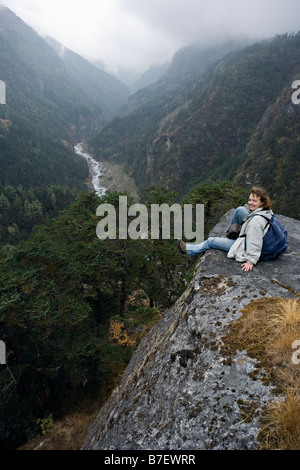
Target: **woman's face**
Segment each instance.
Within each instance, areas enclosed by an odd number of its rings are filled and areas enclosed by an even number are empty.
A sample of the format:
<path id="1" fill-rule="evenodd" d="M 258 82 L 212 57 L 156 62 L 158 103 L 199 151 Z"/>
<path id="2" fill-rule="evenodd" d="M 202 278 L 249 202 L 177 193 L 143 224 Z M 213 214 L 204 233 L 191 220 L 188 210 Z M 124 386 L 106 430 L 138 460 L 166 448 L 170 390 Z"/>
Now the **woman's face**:
<path id="1" fill-rule="evenodd" d="M 262 203 L 260 197 L 254 194 L 250 194 L 249 198 L 248 203 L 250 210 L 251 211 L 253 211 L 261 207 L 262 205 Z"/>

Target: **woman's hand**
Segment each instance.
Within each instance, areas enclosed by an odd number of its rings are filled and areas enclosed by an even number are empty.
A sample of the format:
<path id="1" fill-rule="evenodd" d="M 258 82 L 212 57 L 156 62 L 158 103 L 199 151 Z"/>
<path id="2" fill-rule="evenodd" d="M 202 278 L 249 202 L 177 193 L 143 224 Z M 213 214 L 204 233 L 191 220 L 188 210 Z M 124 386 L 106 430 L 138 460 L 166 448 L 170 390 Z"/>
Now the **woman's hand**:
<path id="1" fill-rule="evenodd" d="M 254 265 L 252 263 L 248 262 L 244 263 L 242 266 L 242 270 L 246 271 L 250 271 L 252 270 Z"/>

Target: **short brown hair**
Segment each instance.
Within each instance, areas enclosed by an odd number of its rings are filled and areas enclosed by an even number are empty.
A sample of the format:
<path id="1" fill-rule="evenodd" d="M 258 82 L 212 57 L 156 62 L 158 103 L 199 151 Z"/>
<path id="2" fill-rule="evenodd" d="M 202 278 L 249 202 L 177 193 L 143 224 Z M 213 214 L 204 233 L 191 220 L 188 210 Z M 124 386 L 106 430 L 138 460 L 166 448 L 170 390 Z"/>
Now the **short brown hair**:
<path id="1" fill-rule="evenodd" d="M 251 190 L 251 194 L 255 194 L 257 196 L 261 199 L 263 209 L 271 209 L 271 204 L 272 206 L 271 200 L 266 190 L 260 187 L 253 186 Z"/>

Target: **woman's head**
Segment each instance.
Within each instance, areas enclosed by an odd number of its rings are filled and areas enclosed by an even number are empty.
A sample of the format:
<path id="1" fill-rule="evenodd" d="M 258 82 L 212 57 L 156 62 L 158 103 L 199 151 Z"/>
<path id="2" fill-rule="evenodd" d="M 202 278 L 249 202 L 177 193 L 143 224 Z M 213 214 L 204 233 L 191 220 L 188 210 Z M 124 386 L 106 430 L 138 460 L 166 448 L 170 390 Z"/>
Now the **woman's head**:
<path id="1" fill-rule="evenodd" d="M 251 190 L 251 194 L 249 200 L 250 202 L 251 198 L 254 202 L 254 206 L 256 201 L 258 202 L 255 204 L 260 204 L 255 208 L 261 207 L 264 209 L 271 209 L 271 200 L 267 192 L 267 191 L 260 187 L 255 187 L 254 185 Z"/>

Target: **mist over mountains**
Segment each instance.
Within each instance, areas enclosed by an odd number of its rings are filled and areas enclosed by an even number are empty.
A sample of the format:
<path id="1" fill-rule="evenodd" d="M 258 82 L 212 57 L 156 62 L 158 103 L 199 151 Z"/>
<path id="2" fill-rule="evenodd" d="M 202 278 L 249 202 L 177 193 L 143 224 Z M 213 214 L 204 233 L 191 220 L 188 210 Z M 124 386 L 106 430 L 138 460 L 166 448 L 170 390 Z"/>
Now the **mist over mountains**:
<path id="1" fill-rule="evenodd" d="M 0 78 L 6 85 L 6 105 L 0 106 L 0 155 L 1 163 L 0 180 L 1 208 L 3 212 L 1 219 L 1 230 L 3 241 L 13 239 L 18 240 L 30 232 L 31 228 L 46 220 L 68 205 L 74 197 L 75 193 L 86 189 L 85 181 L 88 177 L 87 164 L 75 155 L 73 147 L 77 143 L 87 138 L 93 130 L 99 129 L 107 119 L 113 116 L 119 107 L 127 102 L 128 89 L 125 85 L 88 62 L 76 54 L 64 49 L 53 40 L 47 42 L 10 10 L 3 7 L 0 10 Z M 12 238 L 8 234 L 9 226 L 14 228 Z M 30 210 L 24 211 L 25 202 Z M 31 209 L 32 215 L 28 217 Z"/>
<path id="2" fill-rule="evenodd" d="M 293 209 L 288 201 L 298 199 L 298 118 L 299 108 L 290 102 L 291 83 L 299 77 L 299 34 L 279 36 L 253 44 L 241 39 L 232 40 L 207 48 L 200 44 L 184 47 L 175 54 L 171 63 L 151 68 L 130 88 L 119 80 L 49 37 L 44 39 L 6 7 L 0 10 L 0 77 L 6 83 L 7 105 L 0 108 L 1 144 L 2 165 L 0 179 L 1 188 L 20 185 L 27 189 L 45 186 L 60 185 L 82 190 L 88 173 L 86 166 L 74 153 L 73 146 L 79 141 L 85 140 L 96 158 L 122 164 L 140 188 L 155 183 L 174 189 L 182 196 L 197 183 L 233 180 L 246 187 L 255 183 L 263 184 L 272 192 L 278 208 L 295 217 L 299 215 L 296 202 Z M 292 174 L 295 184 L 286 188 Z M 281 102 L 281 113 L 275 112 Z"/>
<path id="3" fill-rule="evenodd" d="M 123 116 L 118 116 L 89 140 L 91 150 L 97 157 L 124 164 L 128 172 L 133 175 L 137 184 L 142 187 L 152 184 L 163 184 L 183 195 L 190 189 L 200 183 L 225 180 L 235 181 L 247 188 L 254 184 L 261 184 L 269 190 L 275 202 L 275 209 L 299 218 L 298 202 L 299 198 L 299 107 L 292 103 L 292 83 L 300 77 L 299 53 L 300 49 L 300 33 L 293 35 L 283 35 L 240 48 L 235 44 L 224 44 L 223 49 L 197 50 L 191 47 L 179 52 L 165 74 L 158 82 L 130 96 Z"/>
<path id="4" fill-rule="evenodd" d="M 297 92 L 291 85 L 300 80 L 300 33 L 279 35 L 256 43 L 248 43 L 237 38 L 214 46 L 192 45 L 179 50 L 169 64 L 152 68 L 130 87 L 50 37 L 43 38 L 7 8 L 0 8 L 0 79 L 6 86 L 6 105 L 0 105 L 0 339 L 6 343 L 10 366 L 0 376 L 0 448 L 14 448 L 37 434 L 43 425 L 51 424 L 53 411 L 55 418 L 67 415 L 83 399 L 85 417 L 85 403 L 107 393 L 110 383 L 114 384 L 143 335 L 153 327 L 185 290 L 194 268 L 178 251 L 173 240 L 117 240 L 99 241 L 96 236 L 98 196 L 87 188 L 89 173 L 87 163 L 75 153 L 74 146 L 81 141 L 93 157 L 122 169 L 135 181 L 142 203 L 205 203 L 205 226 L 213 226 L 222 215 L 230 209 L 244 203 L 252 183 L 265 186 L 274 202 L 274 210 L 286 216 L 300 219 L 300 105 L 291 98 Z M 117 207 L 119 193 L 108 191 L 102 200 Z M 215 300 L 208 286 L 204 294 Z"/>

